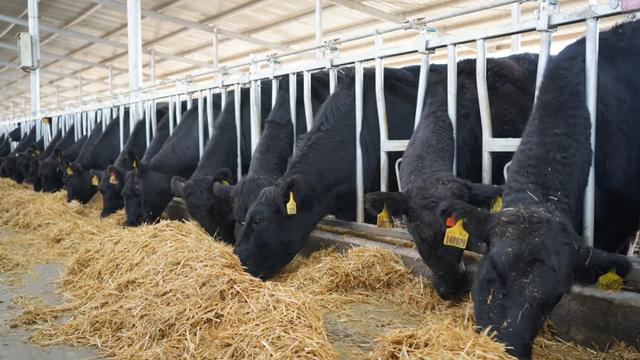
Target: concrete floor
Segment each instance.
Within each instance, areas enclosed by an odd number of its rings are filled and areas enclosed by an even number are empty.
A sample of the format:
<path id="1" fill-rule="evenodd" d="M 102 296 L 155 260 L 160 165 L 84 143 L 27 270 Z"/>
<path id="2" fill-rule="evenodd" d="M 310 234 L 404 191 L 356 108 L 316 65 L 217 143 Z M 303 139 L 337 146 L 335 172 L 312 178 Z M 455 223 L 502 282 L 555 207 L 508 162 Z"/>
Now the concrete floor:
<path id="1" fill-rule="evenodd" d="M 37 297 L 42 299 L 44 303 L 51 305 L 61 304 L 62 300 L 61 296 L 55 293 L 55 283 L 63 269 L 62 264 L 43 264 L 34 266 L 31 272 L 21 276 L 22 280 L 18 282 L 18 286 L 5 286 L 8 275 L 0 273 L 0 360 L 27 360 L 36 359 L 59 360 L 94 359 L 98 358 L 96 349 L 88 347 L 79 348 L 61 345 L 42 347 L 29 343 L 27 339 L 29 334 L 25 328 L 19 328 L 11 329 L 8 324 L 9 320 L 22 310 L 9 308 L 15 296 L 22 295 Z"/>

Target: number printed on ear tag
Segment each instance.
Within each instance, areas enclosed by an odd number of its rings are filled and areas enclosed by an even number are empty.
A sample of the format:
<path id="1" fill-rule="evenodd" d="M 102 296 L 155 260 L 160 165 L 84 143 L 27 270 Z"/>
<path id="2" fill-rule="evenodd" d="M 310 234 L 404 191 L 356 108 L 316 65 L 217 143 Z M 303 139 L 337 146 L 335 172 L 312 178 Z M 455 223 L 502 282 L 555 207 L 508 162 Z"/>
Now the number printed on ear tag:
<path id="1" fill-rule="evenodd" d="M 462 218 L 456 222 L 454 226 L 446 229 L 443 243 L 448 246 L 456 247 L 462 249 L 466 249 L 469 235 L 467 231 L 463 227 L 464 220 Z"/>

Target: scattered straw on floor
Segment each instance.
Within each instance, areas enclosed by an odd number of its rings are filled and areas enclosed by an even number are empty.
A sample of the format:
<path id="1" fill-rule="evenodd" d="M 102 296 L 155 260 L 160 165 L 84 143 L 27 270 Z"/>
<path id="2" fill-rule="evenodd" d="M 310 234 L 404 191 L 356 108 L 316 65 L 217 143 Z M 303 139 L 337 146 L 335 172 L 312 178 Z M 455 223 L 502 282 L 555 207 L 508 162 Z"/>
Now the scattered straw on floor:
<path id="1" fill-rule="evenodd" d="M 47 306 L 43 302 L 41 298 L 19 296 L 13 299 L 12 304 L 13 308 L 17 307 L 23 310 L 9 321 L 9 326 L 12 328 L 39 325 L 47 325 L 57 318 L 60 311 L 57 309 L 53 309 Z"/>
<path id="2" fill-rule="evenodd" d="M 341 254 L 330 250 L 319 251 L 308 258 L 296 258 L 274 281 L 262 282 L 244 273 L 231 248 L 212 239 L 196 224 L 164 221 L 155 225 L 136 228 L 121 228 L 122 214 L 100 221 L 97 203 L 86 206 L 64 202 L 64 194 L 37 194 L 0 178 L 0 228 L 17 232 L 16 236 L 0 237 L 0 263 L 29 265 L 34 262 L 55 259 L 65 261 L 68 269 L 61 279 L 61 288 L 68 301 L 65 305 L 43 309 L 34 306 L 31 313 L 24 311 L 24 323 L 38 324 L 31 340 L 40 344 L 58 344 L 95 345 L 105 356 L 117 358 L 163 359 L 168 358 L 294 358 L 335 359 L 339 357 L 382 359 L 507 359 L 504 346 L 473 330 L 473 317 L 469 299 L 454 303 L 441 301 L 427 282 L 411 274 L 393 253 L 378 249 L 356 248 Z M 638 352 L 619 343 L 608 353 L 599 353 L 556 339 L 551 332 L 545 330 L 535 343 L 534 357 L 541 359 L 639 359 Z M 57 325 L 49 318 L 67 310 L 72 319 Z"/>

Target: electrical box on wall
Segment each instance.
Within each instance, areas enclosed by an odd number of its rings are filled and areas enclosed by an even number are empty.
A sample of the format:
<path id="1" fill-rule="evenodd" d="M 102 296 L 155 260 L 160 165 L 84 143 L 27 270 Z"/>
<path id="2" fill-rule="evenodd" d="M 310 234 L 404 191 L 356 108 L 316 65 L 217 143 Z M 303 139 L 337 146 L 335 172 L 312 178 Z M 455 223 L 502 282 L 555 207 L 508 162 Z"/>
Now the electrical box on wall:
<path id="1" fill-rule="evenodd" d="M 33 48 L 33 43 L 31 35 L 27 32 L 20 32 L 16 34 L 17 42 L 17 48 L 18 54 L 19 66 L 22 70 L 28 72 L 37 69 L 38 65 L 35 58 Z"/>

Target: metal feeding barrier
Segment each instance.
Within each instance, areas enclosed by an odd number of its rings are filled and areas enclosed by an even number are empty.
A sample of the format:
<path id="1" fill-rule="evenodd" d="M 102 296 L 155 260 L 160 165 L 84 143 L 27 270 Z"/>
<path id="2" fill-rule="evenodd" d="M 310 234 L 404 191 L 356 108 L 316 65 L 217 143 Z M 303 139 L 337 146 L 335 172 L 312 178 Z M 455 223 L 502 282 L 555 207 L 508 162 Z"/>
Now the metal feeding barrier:
<path id="1" fill-rule="evenodd" d="M 251 152 L 256 148 L 261 132 L 261 80 L 271 80 L 273 105 L 279 84 L 278 79 L 289 82 L 290 109 L 295 145 L 297 130 L 296 119 L 297 76 L 303 76 L 303 102 L 307 130 L 313 126 L 313 113 L 311 97 L 312 72 L 328 70 L 331 94 L 337 88 L 337 69 L 343 66 L 354 66 L 355 98 L 357 222 L 364 222 L 364 182 L 362 148 L 359 140 L 362 133 L 364 80 L 363 74 L 365 63 L 373 61 L 375 65 L 375 95 L 380 136 L 380 187 L 382 191 L 388 191 L 389 153 L 405 151 L 408 140 L 390 140 L 384 89 L 384 59 L 410 54 L 419 54 L 420 67 L 414 127 L 418 125 L 425 105 L 431 58 L 436 49 L 447 49 L 447 94 L 448 114 L 452 123 L 455 143 L 457 131 L 457 69 L 458 47 L 475 43 L 477 89 L 482 128 L 482 183 L 491 183 L 492 165 L 491 154 L 497 152 L 515 152 L 520 142 L 519 138 L 493 138 L 487 78 L 487 41 L 512 35 L 512 50 L 520 51 L 520 33 L 538 32 L 540 37 L 539 56 L 536 83 L 536 95 L 550 55 L 552 33 L 560 26 L 586 22 L 586 94 L 592 125 L 591 144 L 595 148 L 595 134 L 597 95 L 598 19 L 637 11 L 640 6 L 638 0 L 614 0 L 605 5 L 590 1 L 580 10 L 560 12 L 557 0 L 539 0 L 535 19 L 521 21 L 521 0 L 502 0 L 458 10 L 448 14 L 412 20 L 389 28 L 317 44 L 288 52 L 257 57 L 252 55 L 249 61 L 227 66 L 218 66 L 217 31 L 213 31 L 214 69 L 175 80 L 177 90 L 157 90 L 168 82 L 154 84 L 134 92 L 120 94 L 120 98 L 115 98 L 112 92 L 102 100 L 96 98 L 95 103 L 50 112 L 52 121 L 44 124 L 47 141 L 58 131 L 67 131 L 71 125 L 75 125 L 75 139 L 89 134 L 99 118 L 104 129 L 110 121 L 120 121 L 120 147 L 123 148 L 125 108 L 129 111 L 129 130 L 133 129 L 137 121 L 144 120 L 147 145 L 151 141 L 157 129 L 156 108 L 159 102 L 167 103 L 170 135 L 182 120 L 183 108 L 192 109 L 194 96 L 198 107 L 198 149 L 202 157 L 206 143 L 204 136 L 205 115 L 210 136 L 214 127 L 213 95 L 220 94 L 224 106 L 229 90 L 233 91 L 237 145 L 237 176 L 242 177 L 241 126 L 242 87 L 249 87 Z M 471 14 L 511 4 L 513 23 L 482 28 L 453 34 L 437 33 L 428 25 L 434 22 Z M 593 159 L 585 194 L 583 234 L 588 245 L 593 245 L 594 191 Z M 384 47 L 382 35 L 408 30 L 417 32 L 416 40 L 393 46 Z M 373 50 L 342 56 L 338 50 L 341 45 L 373 37 Z M 39 116 L 26 116 L 22 119 L 2 124 L 0 131 L 6 133 L 18 124 L 23 134 L 34 124 L 40 124 Z M 317 53 L 315 59 L 299 64 L 281 65 L 285 59 L 311 52 Z M 190 84 L 193 78 L 212 75 L 214 79 L 214 85 L 197 86 Z M 457 153 L 455 153 L 452 172 L 456 173 Z M 236 72 L 248 66 L 249 72 Z"/>

